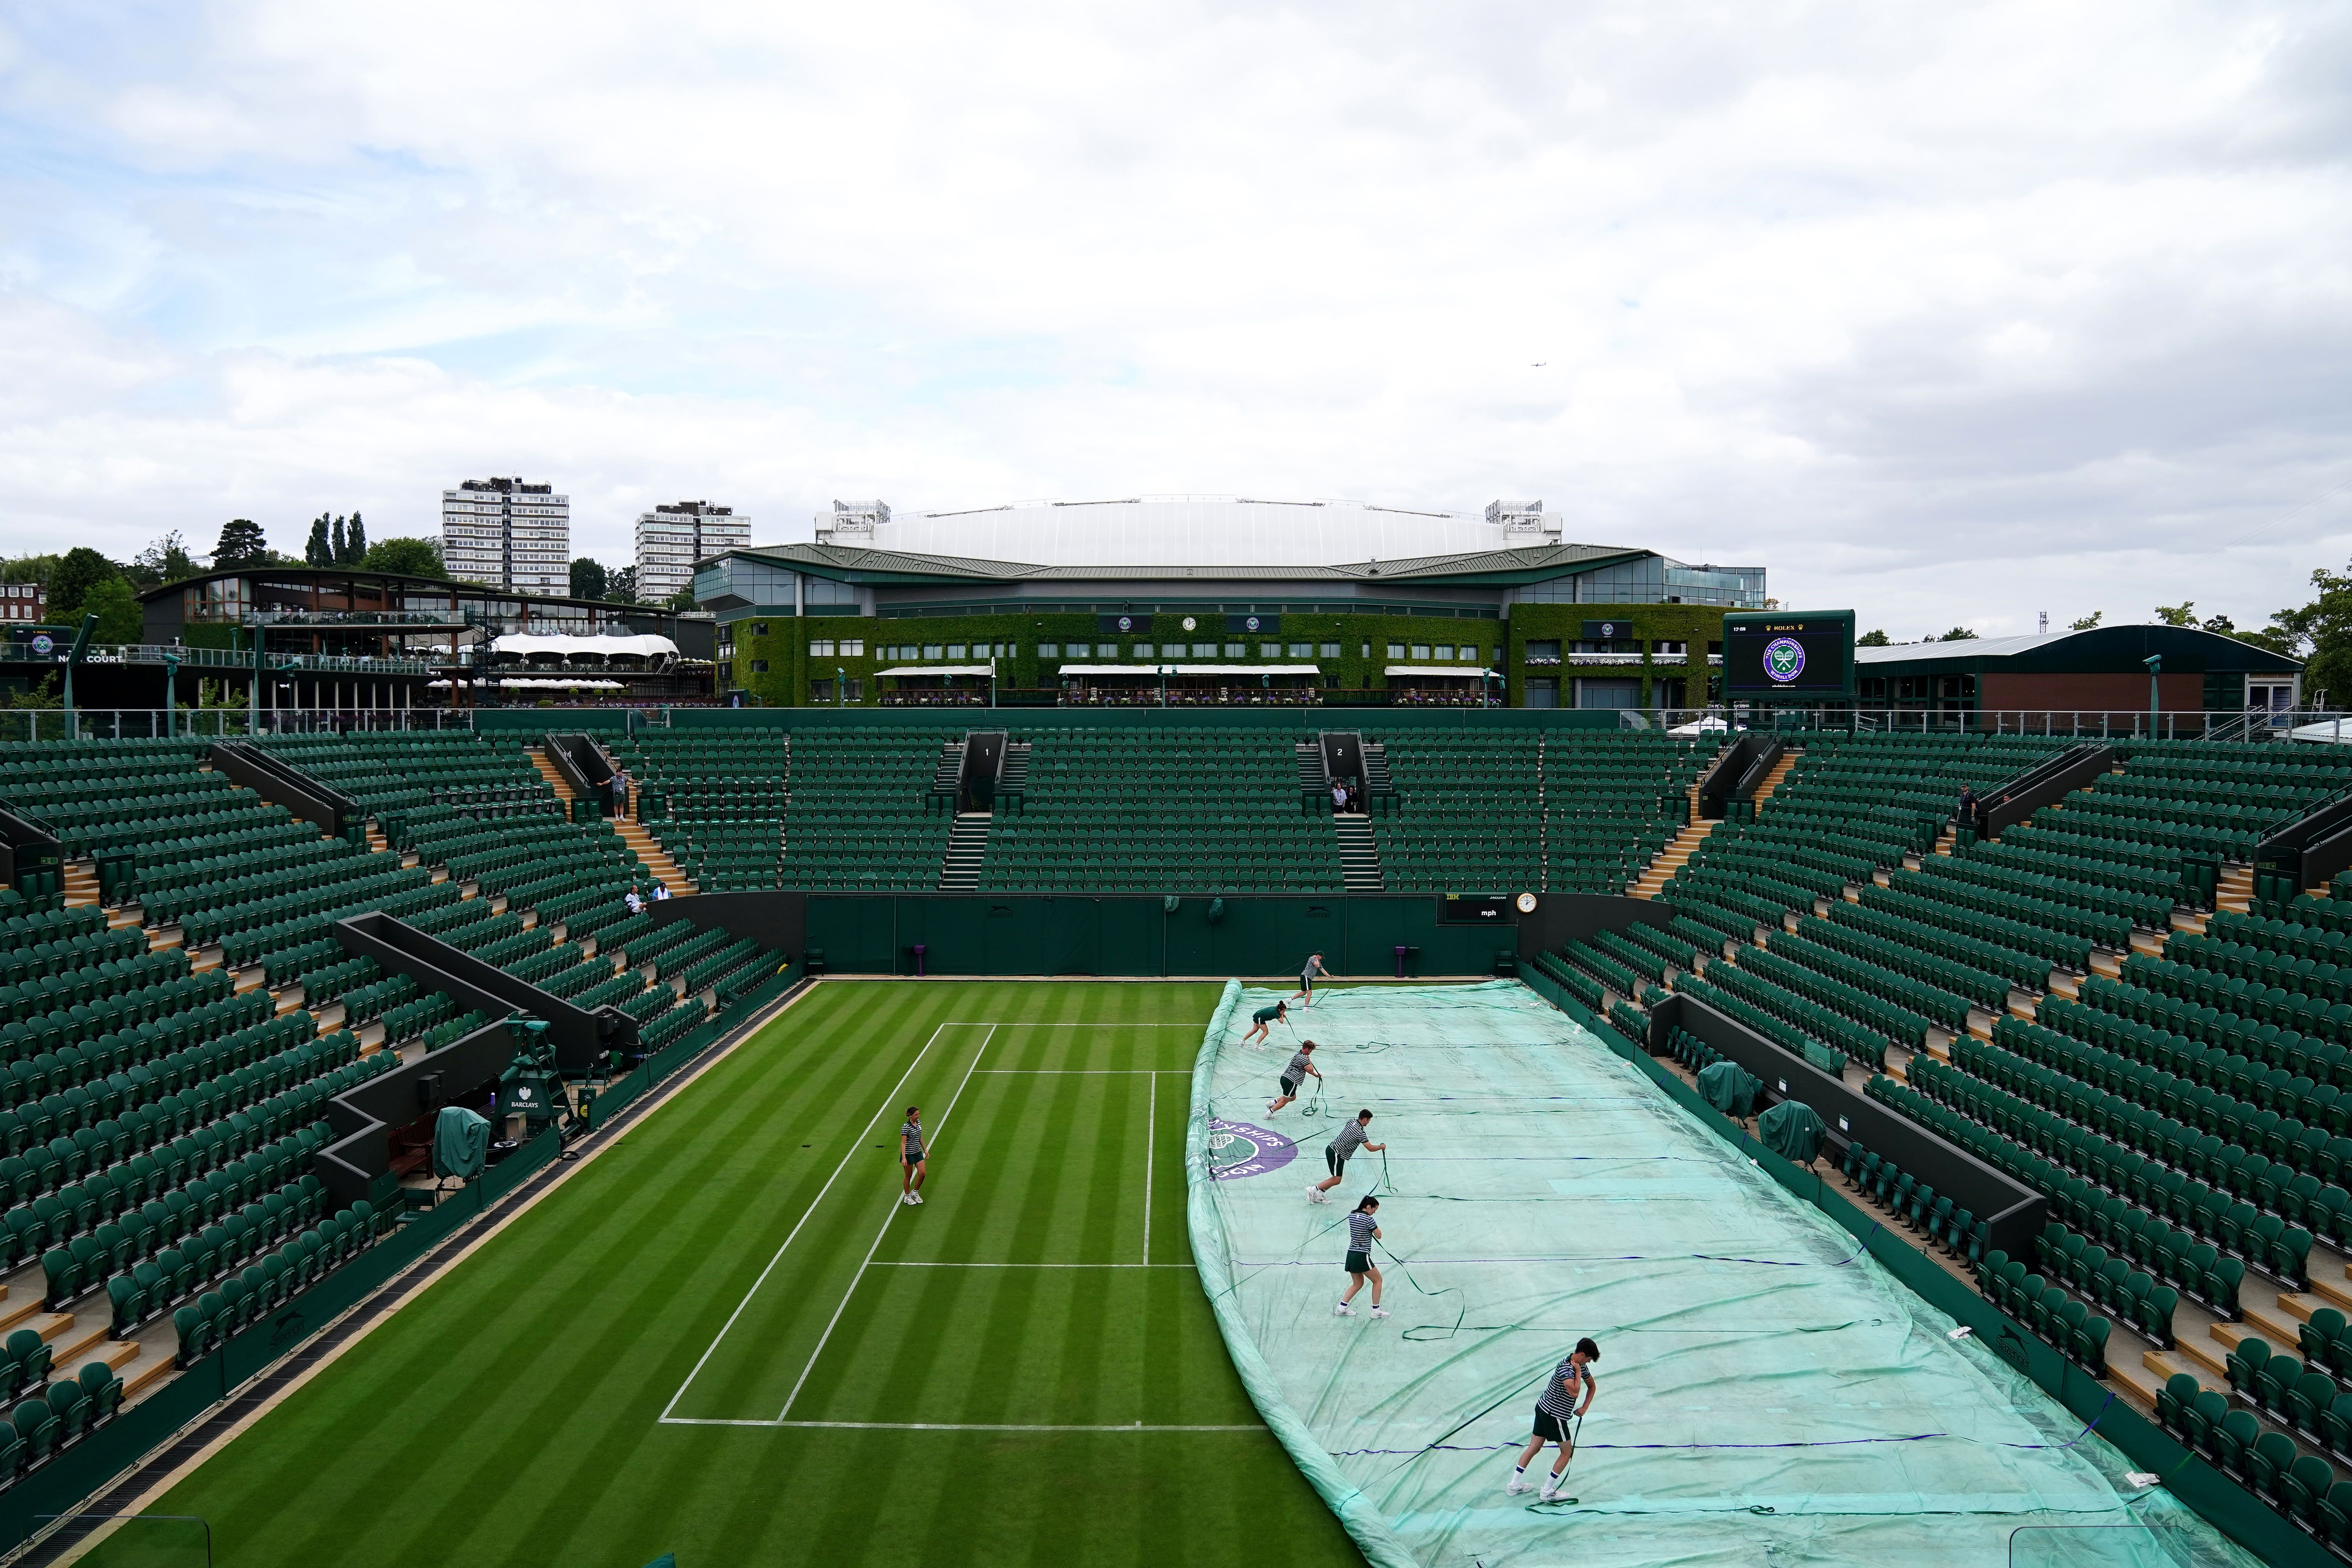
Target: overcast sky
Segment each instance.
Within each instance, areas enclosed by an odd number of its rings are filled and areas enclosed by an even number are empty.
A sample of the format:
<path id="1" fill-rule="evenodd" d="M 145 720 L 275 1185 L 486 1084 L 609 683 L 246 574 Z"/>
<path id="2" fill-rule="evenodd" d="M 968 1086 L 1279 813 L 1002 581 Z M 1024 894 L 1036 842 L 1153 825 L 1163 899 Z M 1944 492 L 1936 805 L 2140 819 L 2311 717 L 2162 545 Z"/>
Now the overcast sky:
<path id="1" fill-rule="evenodd" d="M 299 553 L 309 516 L 361 508 L 373 535 L 437 532 L 437 491 L 462 478 L 520 473 L 572 496 L 575 551 L 625 562 L 633 516 L 650 502 L 707 497 L 751 513 L 761 542 L 799 538 L 833 497 L 937 506 L 1163 493 L 1342 498 L 1451 509 L 1539 497 L 1578 539 L 1769 568 L 1784 605 L 1853 608 L 1902 638 L 1964 622 L 1990 635 L 2179 600 L 2254 623 L 2352 549 L 2352 6 L 2338 5 L 645 5 L 0 3 L 0 549 L 97 544 L 121 557 L 173 527 L 203 551 L 233 514 Z"/>

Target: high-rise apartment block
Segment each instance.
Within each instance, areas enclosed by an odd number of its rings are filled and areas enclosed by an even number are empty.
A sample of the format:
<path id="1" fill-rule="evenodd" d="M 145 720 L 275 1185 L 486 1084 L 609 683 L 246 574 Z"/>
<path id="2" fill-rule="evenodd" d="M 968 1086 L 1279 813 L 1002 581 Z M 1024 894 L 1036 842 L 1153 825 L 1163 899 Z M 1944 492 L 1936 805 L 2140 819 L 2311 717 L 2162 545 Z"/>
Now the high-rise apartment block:
<path id="1" fill-rule="evenodd" d="M 641 514 L 635 523 L 635 588 L 639 600 L 658 605 L 691 583 L 695 561 L 751 544 L 751 521 L 727 507 L 694 500 L 657 506 Z"/>
<path id="2" fill-rule="evenodd" d="M 489 584 L 510 592 L 562 596 L 570 592 L 569 496 L 554 494 L 550 484 L 529 484 L 518 478 L 467 480 L 443 494 L 442 545 L 445 564 L 453 578 Z"/>

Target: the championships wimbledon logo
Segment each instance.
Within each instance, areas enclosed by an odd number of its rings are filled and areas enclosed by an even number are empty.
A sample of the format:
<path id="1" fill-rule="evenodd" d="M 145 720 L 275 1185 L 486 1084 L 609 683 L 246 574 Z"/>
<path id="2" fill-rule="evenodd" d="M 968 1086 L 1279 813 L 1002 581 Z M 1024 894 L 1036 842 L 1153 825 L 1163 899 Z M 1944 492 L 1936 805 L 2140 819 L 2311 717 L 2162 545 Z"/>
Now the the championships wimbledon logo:
<path id="1" fill-rule="evenodd" d="M 1767 644 L 1763 653 L 1764 671 L 1772 681 L 1784 683 L 1794 680 L 1801 674 L 1806 663 L 1806 654 L 1801 645 L 1792 637 L 1779 637 Z"/>
<path id="2" fill-rule="evenodd" d="M 1296 1154 L 1296 1145 L 1289 1140 L 1268 1130 L 1250 1124 L 1212 1118 L 1209 1122 L 1209 1163 L 1213 1179 L 1233 1180 L 1270 1173 L 1290 1163 Z"/>
<path id="3" fill-rule="evenodd" d="M 1122 632 L 1131 631 L 1133 627 L 1133 621 L 1131 617 L 1123 616 L 1117 618 L 1116 625 L 1118 630 Z"/>

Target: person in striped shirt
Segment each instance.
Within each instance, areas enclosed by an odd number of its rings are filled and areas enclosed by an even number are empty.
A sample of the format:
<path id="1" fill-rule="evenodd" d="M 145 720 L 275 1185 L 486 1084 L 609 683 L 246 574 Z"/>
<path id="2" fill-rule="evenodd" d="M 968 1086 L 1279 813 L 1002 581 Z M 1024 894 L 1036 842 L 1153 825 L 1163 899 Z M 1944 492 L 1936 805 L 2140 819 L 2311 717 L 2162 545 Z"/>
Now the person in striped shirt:
<path id="1" fill-rule="evenodd" d="M 1370 1259 L 1370 1247 L 1381 1235 L 1375 1216 L 1380 1205 L 1376 1197 L 1367 1194 L 1346 1218 L 1349 1235 L 1344 1267 L 1351 1280 L 1335 1310 L 1335 1316 L 1355 1315 L 1351 1301 L 1369 1277 L 1371 1283 L 1370 1317 L 1383 1320 L 1390 1315 L 1381 1305 L 1382 1280 L 1381 1273 Z"/>
<path id="2" fill-rule="evenodd" d="M 1322 1076 L 1310 1058 L 1317 1047 L 1313 1040 L 1305 1040 L 1282 1071 L 1279 1081 L 1280 1094 L 1267 1105 L 1267 1114 L 1274 1114 L 1295 1100 L 1306 1076 L 1311 1074 L 1320 1079 Z"/>
<path id="3" fill-rule="evenodd" d="M 1532 1434 L 1506 1488 L 1507 1495 L 1515 1495 L 1528 1489 L 1524 1472 L 1547 1441 L 1558 1444 L 1559 1455 L 1540 1492 L 1539 1500 L 1550 1501 L 1559 1496 L 1563 1474 L 1572 1458 L 1571 1420 L 1580 1420 L 1593 1400 L 1597 1386 L 1588 1368 L 1600 1358 L 1598 1343 L 1589 1337 L 1579 1339 L 1572 1352 L 1552 1370 L 1537 1406 Z"/>
<path id="4" fill-rule="evenodd" d="M 1366 1131 L 1374 1112 L 1364 1108 L 1354 1121 L 1343 1124 L 1326 1150 L 1327 1164 L 1330 1173 L 1324 1182 L 1308 1184 L 1306 1190 L 1310 1202 L 1328 1203 L 1328 1191 L 1342 1180 L 1347 1161 L 1360 1148 L 1381 1152 L 1385 1144 L 1369 1142 Z"/>

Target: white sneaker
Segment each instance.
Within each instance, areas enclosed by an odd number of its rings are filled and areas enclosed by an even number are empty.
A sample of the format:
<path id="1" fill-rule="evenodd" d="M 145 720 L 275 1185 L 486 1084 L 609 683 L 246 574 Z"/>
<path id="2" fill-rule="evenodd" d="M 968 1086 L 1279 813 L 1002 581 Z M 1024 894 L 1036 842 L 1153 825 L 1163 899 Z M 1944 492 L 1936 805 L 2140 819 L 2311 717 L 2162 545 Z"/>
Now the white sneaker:
<path id="1" fill-rule="evenodd" d="M 909 1194 L 910 1202 L 914 1205 L 920 1205 L 925 1201 L 919 1193 Z"/>
<path id="2" fill-rule="evenodd" d="M 1375 1304 L 1370 1310 L 1370 1316 L 1375 1319 L 1386 1319 L 1391 1315 L 1381 1306 Z"/>
<path id="3" fill-rule="evenodd" d="M 1334 1316 L 1347 1316 L 1355 1315 L 1355 1310 L 1344 1301 L 1334 1305 Z"/>
<path id="4" fill-rule="evenodd" d="M 1314 1183 L 1307 1184 L 1305 1190 L 1309 1202 L 1323 1202 L 1323 1195 L 1319 1188 Z"/>
<path id="5" fill-rule="evenodd" d="M 1524 1478 L 1515 1472 L 1507 1481 L 1505 1489 L 1507 1495 L 1517 1495 L 1531 1489 L 1529 1484 L 1525 1481 Z"/>
<path id="6" fill-rule="evenodd" d="M 1266 1113 L 1270 1115 L 1276 1113 L 1277 1109 L 1276 1102 L 1270 1101 L 1266 1109 Z"/>
<path id="7" fill-rule="evenodd" d="M 1557 1500 L 1561 1494 L 1558 1489 L 1548 1481 L 1538 1494 L 1540 1501 L 1547 1502 Z"/>
<path id="8" fill-rule="evenodd" d="M 904 1192 L 901 1200 L 902 1205 L 912 1205 L 916 1200 L 911 1192 Z"/>

